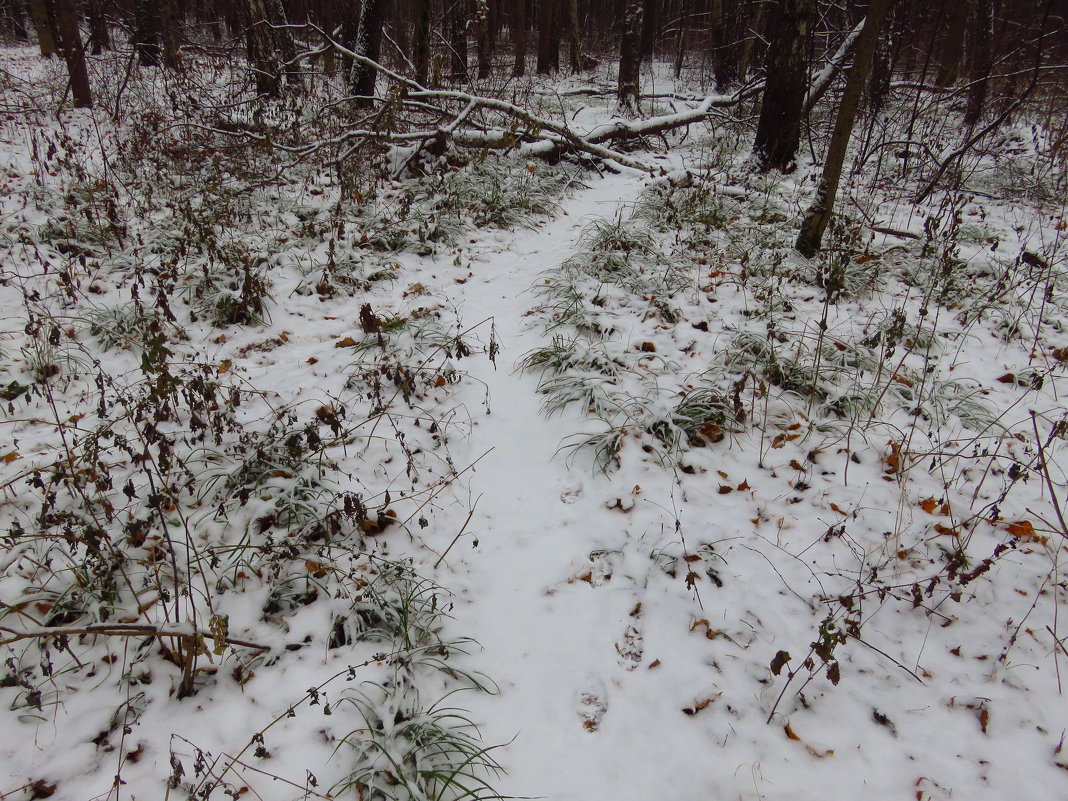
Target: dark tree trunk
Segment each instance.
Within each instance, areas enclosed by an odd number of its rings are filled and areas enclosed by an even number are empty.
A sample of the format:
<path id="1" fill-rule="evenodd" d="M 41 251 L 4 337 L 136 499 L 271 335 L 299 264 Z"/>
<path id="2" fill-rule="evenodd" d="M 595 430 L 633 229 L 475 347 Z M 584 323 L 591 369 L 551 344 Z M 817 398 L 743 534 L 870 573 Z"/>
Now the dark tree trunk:
<path id="1" fill-rule="evenodd" d="M 160 44 L 159 31 L 160 26 L 158 17 L 159 7 L 150 0 L 134 0 L 134 44 L 140 66 L 145 67 L 157 66 L 161 63 L 162 49 Z"/>
<path id="2" fill-rule="evenodd" d="M 287 83 L 294 86 L 302 83 L 296 47 L 291 29 L 288 27 L 289 21 L 281 0 L 271 0 L 268 9 L 274 43 L 277 49 L 285 63 L 284 70 Z"/>
<path id="3" fill-rule="evenodd" d="M 620 49 L 617 95 L 617 108 L 620 114 L 636 115 L 639 110 L 640 88 L 639 84 L 641 59 L 640 44 L 643 16 L 643 0 L 627 0 L 624 9 L 623 28 Z"/>
<path id="4" fill-rule="evenodd" d="M 417 0 L 417 15 L 414 36 L 413 53 L 415 69 L 415 80 L 420 84 L 426 86 L 429 77 L 430 59 L 431 13 L 431 0 Z"/>
<path id="5" fill-rule="evenodd" d="M 528 42 L 527 0 L 515 0 L 513 7 L 512 33 L 515 56 L 513 71 L 513 76 L 520 77 L 525 76 L 525 70 Z"/>
<path id="6" fill-rule="evenodd" d="M 57 52 L 57 45 L 45 0 L 28 0 L 31 19 L 37 35 L 40 52 L 42 57 L 49 57 Z"/>
<path id="7" fill-rule="evenodd" d="M 470 82 L 469 65 L 469 56 L 467 30 L 469 19 L 469 0 L 454 0 L 452 7 L 448 15 L 448 25 L 451 56 L 451 75 L 454 82 L 465 84 Z"/>
<path id="8" fill-rule="evenodd" d="M 358 54 L 377 63 L 380 57 L 382 35 L 387 14 L 389 0 L 364 0 L 353 50 Z M 355 61 L 350 76 L 350 92 L 359 98 L 362 104 L 369 104 L 374 96 L 377 71 L 369 65 L 361 61 Z"/>
<path id="9" fill-rule="evenodd" d="M 68 68 L 73 104 L 76 108 L 92 108 L 92 99 L 83 44 L 78 26 L 78 21 L 74 0 L 51 0 L 49 11 L 55 26 L 53 32 L 58 51 L 65 61 Z"/>
<path id="10" fill-rule="evenodd" d="M 680 9 L 680 13 L 676 38 L 676 50 L 674 68 L 674 75 L 676 79 L 680 79 L 686 53 L 686 27 L 688 23 L 690 0 L 682 0 Z"/>
<path id="11" fill-rule="evenodd" d="M 891 34 L 881 38 L 876 48 L 867 87 L 867 97 L 868 109 L 873 115 L 878 114 L 885 108 L 890 91 L 893 72 Z"/>
<path id="12" fill-rule="evenodd" d="M 657 13 L 658 5 L 657 0 L 643 0 L 643 17 L 640 44 L 640 57 L 643 62 L 649 62 L 652 58 L 657 35 L 658 19 Z"/>
<path id="13" fill-rule="evenodd" d="M 793 170 L 803 122 L 808 69 L 807 56 L 809 33 L 815 6 L 814 0 L 779 0 L 775 7 L 766 60 L 766 77 L 762 105 L 753 150 L 758 168 L 762 173 L 774 169 L 785 173 Z"/>
<path id="14" fill-rule="evenodd" d="M 810 258 L 820 251 L 823 235 L 831 217 L 847 148 L 865 84 L 878 43 L 880 32 L 893 0 L 870 0 L 865 23 L 857 42 L 853 64 L 849 72 L 837 115 L 816 197 L 803 222 L 796 244 L 797 251 Z"/>
<path id="15" fill-rule="evenodd" d="M 584 53 L 582 47 L 582 30 L 579 11 L 579 0 L 561 0 L 566 3 L 569 64 L 572 73 L 578 73 L 591 68 L 596 62 Z"/>
<path id="16" fill-rule="evenodd" d="M 474 0 L 474 24 L 476 39 L 476 50 L 477 74 L 479 79 L 484 79 L 490 76 L 491 68 L 490 33 L 490 19 L 489 0 Z"/>
<path id="17" fill-rule="evenodd" d="M 4 27 L 7 33 L 14 38 L 21 41 L 25 41 L 29 38 L 23 11 L 22 6 L 19 0 L 5 0 L 2 12 L 4 23 Z"/>
<path id="18" fill-rule="evenodd" d="M 538 74 L 549 74 L 553 69 L 554 62 L 558 67 L 559 60 L 558 43 L 554 49 L 554 20 L 556 16 L 556 8 L 558 0 L 538 0 L 538 41 L 536 70 Z"/>
<path id="19" fill-rule="evenodd" d="M 982 115 L 987 99 L 989 79 L 992 64 L 993 14 L 993 0 L 972 0 L 972 14 L 968 45 L 968 77 L 969 81 L 964 122 L 967 126 L 974 126 Z"/>
<path id="20" fill-rule="evenodd" d="M 113 49 L 111 39 L 101 0 L 88 0 L 86 7 L 90 31 L 89 46 L 93 55 L 99 55 L 105 50 Z"/>
<path id="21" fill-rule="evenodd" d="M 939 86 L 946 87 L 953 85 L 958 79 L 964 50 L 965 24 L 965 6 L 961 0 L 942 0 L 937 21 L 942 21 L 945 17 L 947 1 L 952 7 L 945 37 L 941 43 L 936 60 L 939 66 L 935 81 Z"/>

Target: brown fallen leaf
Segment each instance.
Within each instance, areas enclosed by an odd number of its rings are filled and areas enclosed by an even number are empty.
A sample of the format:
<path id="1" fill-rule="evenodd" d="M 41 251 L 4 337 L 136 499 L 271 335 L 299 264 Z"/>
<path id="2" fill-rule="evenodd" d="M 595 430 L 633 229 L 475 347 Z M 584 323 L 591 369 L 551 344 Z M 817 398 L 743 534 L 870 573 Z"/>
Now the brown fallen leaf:
<path id="1" fill-rule="evenodd" d="M 346 337 L 334 343 L 334 347 L 337 348 L 351 347 L 357 344 L 355 340 L 351 337 Z"/>

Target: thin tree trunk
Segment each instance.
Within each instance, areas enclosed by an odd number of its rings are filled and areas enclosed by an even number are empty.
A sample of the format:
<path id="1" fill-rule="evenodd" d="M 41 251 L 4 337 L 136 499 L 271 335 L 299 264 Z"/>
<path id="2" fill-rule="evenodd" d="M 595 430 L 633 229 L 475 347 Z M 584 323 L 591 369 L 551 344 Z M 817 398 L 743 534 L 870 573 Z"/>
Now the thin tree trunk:
<path id="1" fill-rule="evenodd" d="M 476 40 L 476 50 L 477 72 L 479 79 L 484 79 L 489 77 L 491 69 L 491 64 L 489 18 L 490 14 L 489 0 L 474 0 L 474 24 Z"/>
<path id="2" fill-rule="evenodd" d="M 525 70 L 528 42 L 527 0 L 515 0 L 513 7 L 512 32 L 515 59 L 513 69 L 513 77 L 521 77 L 525 75 Z"/>
<path id="3" fill-rule="evenodd" d="M 690 0 L 682 0 L 676 38 L 676 51 L 674 69 L 674 75 L 676 79 L 680 79 L 686 53 L 686 27 L 688 22 L 689 8 Z"/>
<path id="4" fill-rule="evenodd" d="M 68 68 L 73 104 L 76 108 L 92 108 L 92 96 L 90 88 L 83 43 L 78 26 L 78 21 L 74 0 L 51 0 L 50 13 L 55 24 L 54 35 L 58 50 L 66 62 Z"/>
<path id="5" fill-rule="evenodd" d="M 617 92 L 617 110 L 624 115 L 636 115 L 639 110 L 640 86 L 639 87 L 641 58 L 640 45 L 643 15 L 643 0 L 627 0 L 624 10 L 623 31 L 620 46 L 619 66 Z"/>
<path id="6" fill-rule="evenodd" d="M 430 65 L 431 8 L 431 0 L 417 0 L 417 16 L 414 37 L 413 53 L 415 68 L 415 81 L 421 85 L 427 85 Z"/>
<path id="7" fill-rule="evenodd" d="M 893 0 L 870 0 L 864 25 L 857 42 L 853 64 L 848 75 L 842 99 L 840 103 L 820 182 L 814 200 L 805 217 L 795 246 L 802 255 L 810 258 L 820 251 L 823 235 L 830 220 L 840 180 L 845 156 L 857 112 L 883 24 Z"/>
<path id="8" fill-rule="evenodd" d="M 767 53 L 765 87 L 753 152 L 760 173 L 774 169 L 785 173 L 793 170 L 803 122 L 808 69 L 807 57 L 809 34 L 815 6 L 814 0 L 780 0 L 777 4 Z"/>
<path id="9" fill-rule="evenodd" d="M 49 12 L 44 0 L 28 0 L 31 19 L 37 35 L 40 52 L 42 57 L 50 57 L 58 51 L 55 38 L 49 18 Z"/>
<path id="10" fill-rule="evenodd" d="M 967 126 L 974 126 L 982 115 L 987 99 L 989 79 L 992 64 L 993 14 L 993 0 L 972 0 L 973 15 L 969 39 L 969 81 L 964 122 Z"/>

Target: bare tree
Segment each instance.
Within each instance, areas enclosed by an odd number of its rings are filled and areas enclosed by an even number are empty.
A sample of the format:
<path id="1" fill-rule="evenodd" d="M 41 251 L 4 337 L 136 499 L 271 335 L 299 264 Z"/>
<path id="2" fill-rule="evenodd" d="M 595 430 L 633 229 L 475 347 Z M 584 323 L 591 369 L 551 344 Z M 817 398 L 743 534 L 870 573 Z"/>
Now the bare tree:
<path id="1" fill-rule="evenodd" d="M 512 12 L 512 33 L 514 50 L 515 54 L 514 59 L 513 76 L 520 77 L 525 76 L 525 70 L 528 41 L 528 24 L 527 20 L 528 6 L 527 0 L 515 0 Z"/>
<path id="2" fill-rule="evenodd" d="M 810 258 L 820 251 L 823 235 L 831 217 L 847 148 L 862 95 L 883 25 L 893 0 L 871 0 L 868 6 L 866 19 L 857 41 L 853 64 L 849 71 L 836 119 L 816 196 L 805 217 L 795 246 L 802 255 Z"/>
<path id="3" fill-rule="evenodd" d="M 763 173 L 773 169 L 785 172 L 792 171 L 799 144 L 804 111 L 808 67 L 806 55 L 811 21 L 815 6 L 814 0 L 779 0 L 776 6 L 767 54 L 764 95 L 755 140 L 753 153 L 759 170 Z"/>

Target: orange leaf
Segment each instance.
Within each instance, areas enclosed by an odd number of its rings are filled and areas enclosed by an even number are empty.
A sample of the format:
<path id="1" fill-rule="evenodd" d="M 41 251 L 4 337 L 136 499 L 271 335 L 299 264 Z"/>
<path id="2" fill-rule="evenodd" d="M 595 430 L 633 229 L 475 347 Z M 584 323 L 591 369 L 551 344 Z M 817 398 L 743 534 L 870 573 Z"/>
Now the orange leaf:
<path id="1" fill-rule="evenodd" d="M 16 460 L 21 458 L 20 454 L 16 451 L 11 451 L 2 457 L 3 462 L 9 464 Z"/>
<path id="2" fill-rule="evenodd" d="M 345 337 L 335 343 L 334 348 L 342 348 L 355 346 L 357 344 L 355 340 L 351 337 Z"/>
<path id="3" fill-rule="evenodd" d="M 801 738 L 793 731 L 789 723 L 784 725 L 784 731 L 787 737 L 791 740 L 796 741 L 800 741 Z"/>
<path id="4" fill-rule="evenodd" d="M 937 500 L 935 498 L 931 497 L 920 502 L 920 506 L 927 514 L 934 514 L 938 504 Z"/>

